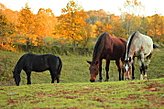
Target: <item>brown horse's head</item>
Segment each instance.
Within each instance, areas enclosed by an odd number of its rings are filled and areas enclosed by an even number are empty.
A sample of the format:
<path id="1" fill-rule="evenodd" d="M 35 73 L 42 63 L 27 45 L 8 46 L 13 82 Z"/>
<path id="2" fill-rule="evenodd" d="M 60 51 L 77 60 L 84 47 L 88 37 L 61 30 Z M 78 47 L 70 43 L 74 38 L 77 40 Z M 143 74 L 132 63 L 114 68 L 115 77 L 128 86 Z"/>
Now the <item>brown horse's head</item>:
<path id="1" fill-rule="evenodd" d="M 90 64 L 89 71 L 90 69 L 90 73 L 91 79 L 90 77 L 90 82 L 95 82 L 96 78 L 97 74 L 98 76 L 99 68 L 98 61 L 94 62 L 86 61 Z"/>
<path id="2" fill-rule="evenodd" d="M 123 72 L 125 80 L 127 80 L 131 79 L 132 75 L 132 67 L 131 58 L 129 58 L 129 59 L 124 61 L 123 64 Z"/>

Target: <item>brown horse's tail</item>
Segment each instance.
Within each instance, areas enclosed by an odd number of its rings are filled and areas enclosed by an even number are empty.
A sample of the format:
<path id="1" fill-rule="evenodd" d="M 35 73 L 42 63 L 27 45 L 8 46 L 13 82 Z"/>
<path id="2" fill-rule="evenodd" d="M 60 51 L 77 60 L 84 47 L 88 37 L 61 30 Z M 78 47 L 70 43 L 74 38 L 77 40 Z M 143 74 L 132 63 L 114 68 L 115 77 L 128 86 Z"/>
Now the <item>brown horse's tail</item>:
<path id="1" fill-rule="evenodd" d="M 60 58 L 61 57 L 58 57 L 59 61 L 58 71 L 58 75 L 62 74 L 61 73 L 62 66 L 62 62 Z"/>

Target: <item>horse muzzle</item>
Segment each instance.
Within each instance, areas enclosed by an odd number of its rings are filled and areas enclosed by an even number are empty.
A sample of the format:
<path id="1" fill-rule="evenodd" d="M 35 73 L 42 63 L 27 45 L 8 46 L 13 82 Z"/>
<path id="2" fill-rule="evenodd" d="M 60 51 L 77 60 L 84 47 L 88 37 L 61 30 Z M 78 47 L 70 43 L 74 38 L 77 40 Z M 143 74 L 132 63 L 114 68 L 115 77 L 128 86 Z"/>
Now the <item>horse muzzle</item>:
<path id="1" fill-rule="evenodd" d="M 90 79 L 90 82 L 95 82 L 95 80 L 94 79 Z"/>
<path id="2" fill-rule="evenodd" d="M 96 77 L 92 75 L 91 79 L 90 77 L 90 82 L 95 82 L 96 78 Z"/>

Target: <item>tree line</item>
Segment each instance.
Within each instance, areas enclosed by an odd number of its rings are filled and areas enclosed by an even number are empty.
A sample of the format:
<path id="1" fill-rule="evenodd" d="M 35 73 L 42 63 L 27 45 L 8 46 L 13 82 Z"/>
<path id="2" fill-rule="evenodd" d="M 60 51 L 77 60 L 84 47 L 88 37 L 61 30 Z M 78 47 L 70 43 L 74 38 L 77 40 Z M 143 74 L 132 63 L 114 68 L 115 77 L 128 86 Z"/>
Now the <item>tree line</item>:
<path id="1" fill-rule="evenodd" d="M 50 48 L 55 46 L 58 47 L 71 47 L 72 51 L 79 47 L 80 48 L 88 48 L 93 46 L 94 42 L 99 35 L 105 31 L 117 37 L 122 37 L 126 38 L 133 32 L 137 30 L 144 34 L 151 36 L 153 40 L 159 43 L 164 43 L 164 16 L 157 14 L 150 16 L 144 16 L 136 15 L 132 10 L 134 9 L 128 9 L 132 4 L 135 11 L 135 6 L 137 8 L 141 6 L 141 3 L 136 0 L 131 0 L 135 2 L 129 2 L 129 0 L 126 0 L 124 8 L 130 12 L 124 12 L 119 16 L 112 14 L 101 9 L 97 10 L 84 11 L 84 9 L 77 3 L 73 0 L 70 0 L 65 7 L 61 10 L 62 14 L 59 16 L 55 16 L 51 9 L 47 9 L 41 8 L 38 11 L 36 15 L 31 11 L 30 7 L 27 2 L 24 7 L 19 11 L 15 11 L 8 9 L 1 2 L 0 5 L 0 49 L 10 50 L 15 51 L 13 50 L 18 50 L 19 47 L 27 49 L 31 47 L 40 47 L 45 46 Z"/>

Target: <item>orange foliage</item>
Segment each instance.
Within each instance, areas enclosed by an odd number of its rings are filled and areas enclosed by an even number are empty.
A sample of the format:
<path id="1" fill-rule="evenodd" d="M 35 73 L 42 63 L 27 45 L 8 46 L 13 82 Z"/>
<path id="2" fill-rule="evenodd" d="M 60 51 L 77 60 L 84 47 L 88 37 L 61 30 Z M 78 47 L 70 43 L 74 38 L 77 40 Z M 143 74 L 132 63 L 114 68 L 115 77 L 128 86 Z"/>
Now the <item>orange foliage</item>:
<path id="1" fill-rule="evenodd" d="M 130 34 L 135 31 L 138 30 L 143 33 L 152 36 L 155 41 L 159 41 L 164 42 L 164 16 L 158 15 L 158 14 L 151 16 L 146 17 L 136 16 L 133 14 L 124 14 L 121 16 L 115 16 L 117 15 L 107 13 L 103 10 L 94 10 L 85 12 L 82 7 L 77 4 L 74 0 L 70 0 L 67 4 L 65 8 L 62 9 L 62 15 L 56 17 L 53 13 L 51 9 L 47 9 L 41 8 L 39 9 L 37 14 L 33 14 L 27 4 L 22 10 L 18 12 L 8 9 L 2 4 L 0 4 L 1 8 L 0 13 L 0 48 L 3 49 L 14 50 L 13 47 L 14 44 L 23 44 L 36 46 L 45 45 L 48 37 L 52 42 L 53 45 L 53 40 L 58 41 L 62 44 L 70 43 L 76 45 L 80 44 L 84 47 L 86 47 L 89 39 L 99 35 L 103 32 L 109 32 L 109 33 L 119 37 L 123 37 L 127 38 L 128 34 Z M 140 5 L 137 0 L 133 0 L 135 5 Z M 130 5 L 130 2 L 127 0 L 127 5 Z"/>
<path id="2" fill-rule="evenodd" d="M 86 13 L 81 9 L 79 7 L 73 0 L 70 0 L 65 9 L 64 7 L 62 10 L 63 14 L 59 17 L 59 26 L 58 30 L 59 30 L 61 31 L 57 31 L 57 34 L 65 39 L 70 41 L 74 43 L 79 42 L 77 41 L 83 40 L 83 36 L 84 36 L 81 31 L 84 29 L 87 24 L 85 21 L 85 20 L 87 17 Z"/>

